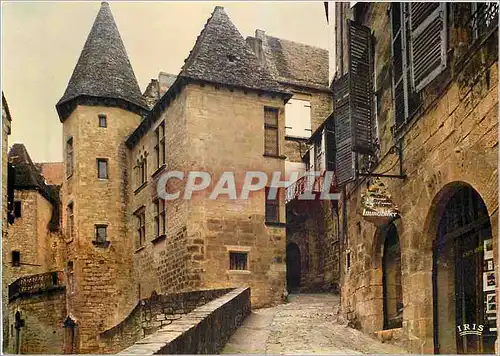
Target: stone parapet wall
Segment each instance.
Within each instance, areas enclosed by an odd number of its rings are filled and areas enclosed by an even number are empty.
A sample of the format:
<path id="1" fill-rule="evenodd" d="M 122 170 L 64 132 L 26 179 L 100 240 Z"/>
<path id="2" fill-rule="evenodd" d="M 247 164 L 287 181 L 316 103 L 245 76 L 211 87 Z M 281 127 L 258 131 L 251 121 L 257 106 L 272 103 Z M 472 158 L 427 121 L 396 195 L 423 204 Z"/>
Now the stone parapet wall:
<path id="1" fill-rule="evenodd" d="M 115 353 L 154 333 L 160 329 L 184 318 L 195 309 L 203 305 L 232 291 L 234 289 L 216 289 L 212 290 L 204 290 L 166 295 L 154 295 L 149 298 L 142 299 L 128 316 L 121 322 L 117 325 L 101 333 L 99 337 L 99 346 L 100 352 L 107 353 Z"/>
<path id="2" fill-rule="evenodd" d="M 194 310 L 185 316 L 137 343 L 121 352 L 120 354 L 141 354 L 145 355 L 160 354 L 215 354 L 221 351 L 231 335 L 241 324 L 245 317 L 249 314 L 251 309 L 250 294 L 250 288 L 238 288 Z"/>

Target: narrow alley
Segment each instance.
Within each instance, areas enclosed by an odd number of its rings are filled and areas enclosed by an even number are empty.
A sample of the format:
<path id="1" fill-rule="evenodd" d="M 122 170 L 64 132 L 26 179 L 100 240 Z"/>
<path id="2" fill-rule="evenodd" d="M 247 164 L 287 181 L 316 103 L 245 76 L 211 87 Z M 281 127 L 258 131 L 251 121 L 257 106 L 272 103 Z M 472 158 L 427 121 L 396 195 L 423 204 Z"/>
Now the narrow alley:
<path id="1" fill-rule="evenodd" d="M 361 332 L 350 327 L 338 317 L 339 297 L 331 294 L 299 294 L 289 296 L 289 303 L 270 308 L 254 310 L 241 327 L 233 334 L 222 353 L 230 354 L 241 353 L 276 354 L 353 354 L 374 353 L 399 354 L 408 352 L 396 346 L 382 343 Z"/>

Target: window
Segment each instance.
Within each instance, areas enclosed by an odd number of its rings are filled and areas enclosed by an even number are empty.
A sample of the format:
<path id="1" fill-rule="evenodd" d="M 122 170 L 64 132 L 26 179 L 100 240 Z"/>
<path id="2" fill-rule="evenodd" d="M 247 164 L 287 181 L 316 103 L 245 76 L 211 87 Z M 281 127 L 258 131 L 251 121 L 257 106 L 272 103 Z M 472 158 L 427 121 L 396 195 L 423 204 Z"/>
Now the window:
<path id="1" fill-rule="evenodd" d="M 70 294 L 74 294 L 74 276 L 73 261 L 69 261 L 67 267 L 68 277 L 68 281 Z"/>
<path id="2" fill-rule="evenodd" d="M 314 143 L 314 157 L 315 155 L 314 167 L 315 171 L 317 171 L 321 172 L 324 168 L 324 153 L 323 146 L 322 133 L 318 135 L 318 137 Z"/>
<path id="3" fill-rule="evenodd" d="M 155 199 L 155 228 L 156 236 L 162 236 L 166 234 L 166 209 L 165 200 L 161 199 L 157 199 L 156 201 Z"/>
<path id="4" fill-rule="evenodd" d="M 17 218 L 21 217 L 21 213 L 22 203 L 21 201 L 15 201 L 14 204 L 14 214 L 15 218 Z"/>
<path id="5" fill-rule="evenodd" d="M 72 137 L 67 140 L 66 145 L 66 176 L 69 177 L 73 174 L 74 161 L 73 148 L 73 139 Z"/>
<path id="6" fill-rule="evenodd" d="M 142 209 L 136 213 L 137 221 L 137 248 L 139 248 L 143 246 L 145 242 L 146 233 L 145 232 L 145 209 Z"/>
<path id="7" fill-rule="evenodd" d="M 247 260 L 248 254 L 244 252 L 229 252 L 230 266 L 230 270 L 248 270 Z"/>
<path id="8" fill-rule="evenodd" d="M 95 225 L 95 242 L 102 244 L 106 242 L 107 240 L 107 225 Z"/>
<path id="9" fill-rule="evenodd" d="M 97 168 L 98 178 L 101 179 L 108 179 L 108 163 L 107 159 L 104 159 L 100 158 L 98 159 L 97 160 Z"/>
<path id="10" fill-rule="evenodd" d="M 471 9 L 471 17 L 467 20 L 466 25 L 468 30 L 472 32 L 472 43 L 477 40 L 481 38 L 490 31 L 498 25 L 498 12 L 499 4 L 495 2 L 474 2 L 470 3 Z"/>
<path id="11" fill-rule="evenodd" d="M 12 251 L 11 262 L 12 266 L 15 267 L 19 267 L 20 265 L 20 251 L 14 250 L 16 251 Z"/>
<path id="12" fill-rule="evenodd" d="M 104 128 L 108 127 L 107 126 L 107 116 L 104 114 L 99 114 L 98 117 L 99 127 Z"/>
<path id="13" fill-rule="evenodd" d="M 158 127 L 155 131 L 156 142 L 155 149 L 156 163 L 156 167 L 158 168 L 164 164 L 165 164 L 165 122 L 163 121 Z"/>
<path id="14" fill-rule="evenodd" d="M 74 235 L 74 219 L 73 204 L 74 203 L 70 202 L 67 207 L 67 232 L 69 236 L 67 237 L 72 238 Z"/>
<path id="15" fill-rule="evenodd" d="M 145 155 L 138 158 L 136 166 L 137 172 L 136 177 L 137 175 L 137 185 L 140 186 L 147 182 L 147 155 Z"/>
<path id="16" fill-rule="evenodd" d="M 292 98 L 287 103 L 285 106 L 285 132 L 286 136 L 298 137 L 303 138 L 309 138 L 311 134 L 311 107 L 310 100 L 306 100 L 302 99 Z"/>
<path id="17" fill-rule="evenodd" d="M 269 199 L 269 189 L 268 186 L 265 190 L 265 200 L 266 198 L 265 207 L 265 221 L 268 222 L 275 222 L 275 223 L 279 222 L 279 191 L 276 195 L 275 199 Z"/>
<path id="18" fill-rule="evenodd" d="M 266 155 L 278 156 L 279 152 L 278 117 L 278 109 L 274 108 L 265 107 L 264 110 L 265 145 L 264 150 Z"/>

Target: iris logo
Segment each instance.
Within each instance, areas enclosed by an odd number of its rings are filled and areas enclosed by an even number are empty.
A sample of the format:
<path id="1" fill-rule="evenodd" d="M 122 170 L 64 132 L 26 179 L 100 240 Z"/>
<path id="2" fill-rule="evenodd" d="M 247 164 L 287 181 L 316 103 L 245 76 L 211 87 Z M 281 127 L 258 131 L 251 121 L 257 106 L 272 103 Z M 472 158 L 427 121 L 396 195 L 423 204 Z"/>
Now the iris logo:
<path id="1" fill-rule="evenodd" d="M 460 336 L 473 335 L 482 335 L 482 334 L 484 327 L 483 325 L 471 324 L 465 324 L 457 326 L 458 331 Z"/>

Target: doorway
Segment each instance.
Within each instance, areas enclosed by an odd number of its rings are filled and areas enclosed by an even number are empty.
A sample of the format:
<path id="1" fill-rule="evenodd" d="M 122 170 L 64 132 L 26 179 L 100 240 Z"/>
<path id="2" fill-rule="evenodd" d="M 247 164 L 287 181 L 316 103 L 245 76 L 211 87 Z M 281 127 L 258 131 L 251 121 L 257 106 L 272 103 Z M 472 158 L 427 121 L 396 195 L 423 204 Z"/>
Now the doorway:
<path id="1" fill-rule="evenodd" d="M 496 298 L 490 220 L 483 200 L 472 187 L 462 185 L 451 191 L 437 224 L 437 233 L 433 245 L 434 344 L 436 353 L 450 353 L 465 354 L 494 353 L 494 344 L 496 337 Z"/>
<path id="2" fill-rule="evenodd" d="M 287 286 L 288 293 L 296 292 L 300 288 L 301 280 L 301 256 L 299 247 L 294 243 L 289 243 L 286 250 Z"/>
<path id="3" fill-rule="evenodd" d="M 384 245 L 382 262 L 383 272 L 383 299 L 384 329 L 402 328 L 403 307 L 401 276 L 401 258 L 400 245 L 397 230 L 394 224 L 390 223 L 385 233 Z"/>

